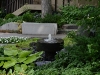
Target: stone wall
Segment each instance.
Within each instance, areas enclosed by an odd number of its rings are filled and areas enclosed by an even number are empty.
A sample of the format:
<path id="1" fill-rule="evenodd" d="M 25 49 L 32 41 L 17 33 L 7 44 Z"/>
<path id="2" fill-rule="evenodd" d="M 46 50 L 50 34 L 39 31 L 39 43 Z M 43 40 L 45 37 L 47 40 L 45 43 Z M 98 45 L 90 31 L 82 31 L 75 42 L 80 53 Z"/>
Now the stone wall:
<path id="1" fill-rule="evenodd" d="M 11 23 L 7 23 L 1 26 L 0 25 L 0 30 L 18 30 L 18 26 L 17 23 L 13 22 L 9 22 Z"/>
<path id="2" fill-rule="evenodd" d="M 51 34 L 56 35 L 57 31 L 57 24 L 55 23 L 35 23 L 25 22 L 27 23 L 22 23 L 22 34 Z"/>

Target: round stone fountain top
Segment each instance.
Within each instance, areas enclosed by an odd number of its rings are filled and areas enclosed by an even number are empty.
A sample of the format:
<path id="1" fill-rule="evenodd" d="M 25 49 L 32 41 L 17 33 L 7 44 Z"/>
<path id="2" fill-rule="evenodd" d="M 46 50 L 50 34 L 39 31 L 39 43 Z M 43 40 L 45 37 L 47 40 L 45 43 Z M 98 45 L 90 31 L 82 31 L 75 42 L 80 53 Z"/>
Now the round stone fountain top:
<path id="1" fill-rule="evenodd" d="M 63 49 L 64 40 L 62 39 L 54 39 L 50 41 L 46 41 L 43 39 L 39 39 L 37 42 L 37 50 L 39 51 L 43 50 L 41 51 L 52 52 L 61 51 L 59 50 Z"/>
<path id="2" fill-rule="evenodd" d="M 49 41 L 45 41 L 45 39 L 39 39 L 38 42 L 43 43 L 50 43 L 48 44 L 53 43 L 60 43 L 64 41 L 61 39 L 52 39 Z"/>

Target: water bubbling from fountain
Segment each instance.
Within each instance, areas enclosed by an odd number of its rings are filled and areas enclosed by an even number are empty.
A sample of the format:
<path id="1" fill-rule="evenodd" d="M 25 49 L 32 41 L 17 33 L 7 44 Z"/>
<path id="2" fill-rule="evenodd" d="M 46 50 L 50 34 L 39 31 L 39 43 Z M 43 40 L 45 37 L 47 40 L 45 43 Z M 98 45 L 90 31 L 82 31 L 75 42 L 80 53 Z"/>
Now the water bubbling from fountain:
<path id="1" fill-rule="evenodd" d="M 47 39 L 44 39 L 45 42 L 50 43 L 56 43 L 57 41 L 56 40 L 52 38 L 51 34 L 49 34 Z"/>

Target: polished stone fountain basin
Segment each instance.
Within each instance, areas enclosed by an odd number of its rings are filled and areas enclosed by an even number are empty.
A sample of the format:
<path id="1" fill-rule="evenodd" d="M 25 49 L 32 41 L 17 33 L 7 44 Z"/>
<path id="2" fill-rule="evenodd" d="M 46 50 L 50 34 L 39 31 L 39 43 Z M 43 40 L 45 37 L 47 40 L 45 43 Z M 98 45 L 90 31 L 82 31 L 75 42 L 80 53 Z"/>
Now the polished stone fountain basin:
<path id="1" fill-rule="evenodd" d="M 53 41 L 49 41 L 49 42 L 44 41 L 44 39 L 39 39 L 37 42 L 37 51 L 43 51 L 41 50 L 45 51 L 50 52 L 60 51 L 63 47 L 64 41 L 61 39 L 55 39 L 54 43 Z"/>
<path id="2" fill-rule="evenodd" d="M 44 51 L 45 55 L 45 57 L 44 57 L 46 61 L 50 61 L 54 60 L 54 56 L 56 55 L 56 52 L 61 50 L 62 48 L 63 50 L 64 40 L 62 39 L 52 39 L 50 35 L 48 39 L 39 39 L 37 42 L 37 46 L 36 44 L 37 48 L 36 50 L 39 51 Z"/>

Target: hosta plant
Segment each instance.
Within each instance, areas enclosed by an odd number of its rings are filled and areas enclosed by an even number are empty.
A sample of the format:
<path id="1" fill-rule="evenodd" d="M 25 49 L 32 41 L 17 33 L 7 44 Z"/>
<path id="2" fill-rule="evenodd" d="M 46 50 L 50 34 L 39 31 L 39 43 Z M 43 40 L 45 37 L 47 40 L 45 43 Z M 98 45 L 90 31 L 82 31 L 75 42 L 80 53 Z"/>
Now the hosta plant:
<path id="1" fill-rule="evenodd" d="M 40 58 L 42 53 L 44 52 L 39 52 L 32 54 L 32 51 L 16 50 L 9 50 L 9 47 L 8 49 L 4 49 L 3 52 L 0 57 L 0 69 L 2 70 L 6 69 L 5 70 L 13 69 L 14 67 L 14 70 L 18 70 L 16 71 L 20 70 L 21 67 L 23 70 L 25 70 L 32 66 L 33 67 L 34 67 L 34 63 L 33 62 Z"/>

